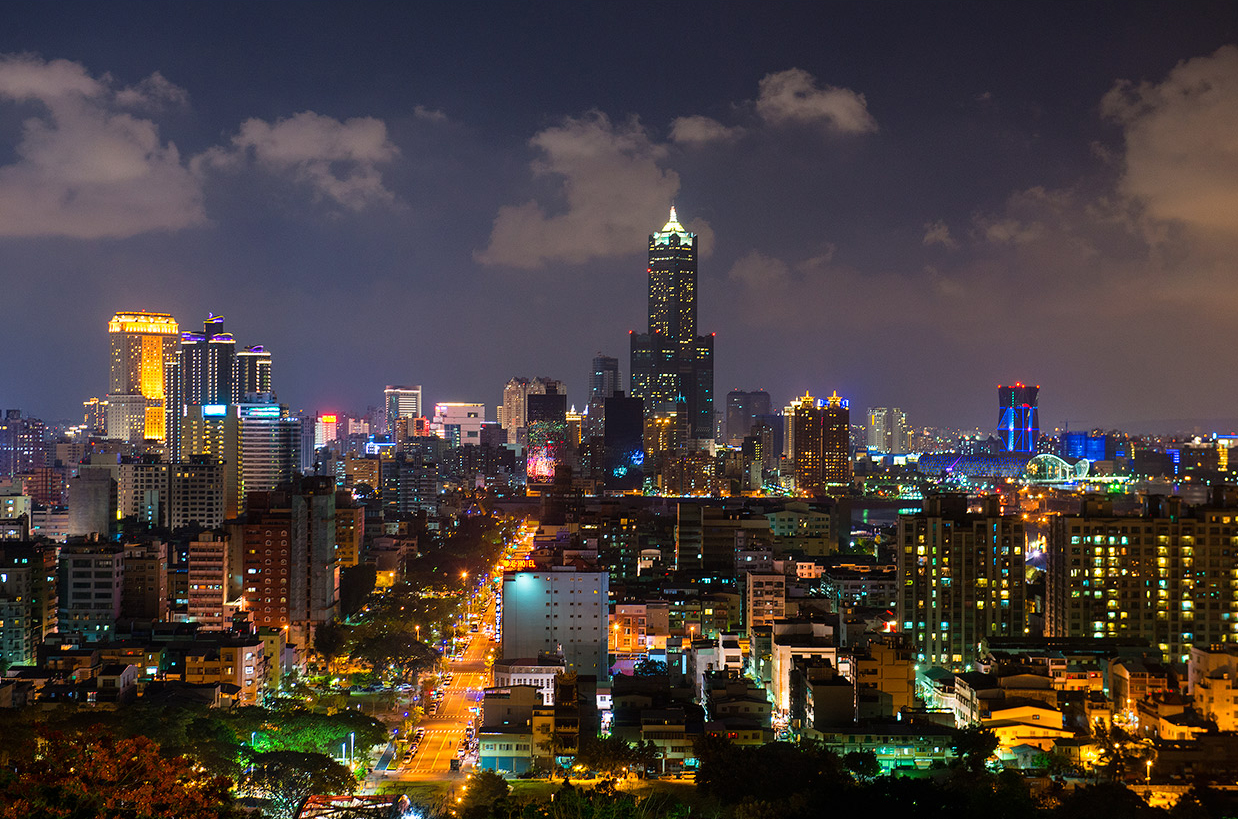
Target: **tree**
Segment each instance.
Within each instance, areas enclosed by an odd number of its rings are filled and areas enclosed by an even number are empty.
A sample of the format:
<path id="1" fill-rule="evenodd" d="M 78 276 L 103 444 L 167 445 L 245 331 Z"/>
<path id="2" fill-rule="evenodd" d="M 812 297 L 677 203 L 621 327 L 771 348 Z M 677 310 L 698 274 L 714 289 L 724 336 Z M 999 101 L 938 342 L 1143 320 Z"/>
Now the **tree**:
<path id="1" fill-rule="evenodd" d="M 492 815 L 495 805 L 509 795 L 510 787 L 502 775 L 490 770 L 481 770 L 473 774 L 468 781 L 468 785 L 461 808 L 461 816 L 465 819 L 482 819 Z"/>
<path id="2" fill-rule="evenodd" d="M 994 755 L 999 743 L 997 736 L 991 731 L 979 726 L 971 726 L 957 731 L 952 745 L 955 755 L 962 760 L 965 767 L 973 773 L 983 772 L 988 759 Z"/>
<path id="3" fill-rule="evenodd" d="M 414 633 L 382 623 L 373 623 L 359 628 L 353 650 L 353 656 L 370 666 L 373 672 L 381 675 L 392 669 L 397 679 L 403 682 L 412 682 L 420 672 L 433 667 L 439 661 L 439 654 L 427 645 L 419 641 Z"/>
<path id="4" fill-rule="evenodd" d="M 608 774 L 625 773 L 628 767 L 636 761 L 636 754 L 632 746 L 623 739 L 613 735 L 608 737 L 582 737 L 575 762 L 589 770 Z"/>
<path id="5" fill-rule="evenodd" d="M 1149 807 L 1145 801 L 1136 793 L 1123 785 L 1116 783 L 1103 783 L 1095 785 L 1078 787 L 1063 796 L 1057 809 L 1057 815 L 1063 817 L 1103 816 L 1107 819 L 1142 819 L 1163 814 Z"/>
<path id="6" fill-rule="evenodd" d="M 9 756 L 8 764 L 0 773 L 0 819 L 88 819 L 94 817 L 130 817 L 137 819 L 226 819 L 240 815 L 233 808 L 227 780 L 198 772 L 185 757 L 164 758 L 155 743 L 146 738 L 115 738 L 105 735 L 71 735 L 43 729 L 37 742 L 28 742 Z"/>
<path id="7" fill-rule="evenodd" d="M 292 817 L 301 801 L 310 794 L 350 794 L 356 789 L 357 780 L 349 769 L 325 754 L 284 751 L 256 752 L 249 750 L 246 754 L 248 767 L 239 784 L 239 788 L 253 796 L 269 799 L 277 817 Z"/>
<path id="8" fill-rule="evenodd" d="M 871 751 L 854 751 L 846 754 L 843 759 L 843 763 L 848 770 L 860 780 L 872 779 L 880 774 L 880 766 L 875 753 Z"/>
<path id="9" fill-rule="evenodd" d="M 350 629 L 342 624 L 332 620 L 318 627 L 315 632 L 313 640 L 314 649 L 325 662 L 328 675 L 332 674 L 334 660 L 345 655 L 350 638 Z"/>
<path id="10" fill-rule="evenodd" d="M 367 599 L 375 589 L 377 581 L 377 572 L 375 566 L 368 564 L 359 564 L 355 566 L 341 568 L 340 576 L 340 592 L 339 605 L 341 613 L 346 617 L 350 617 L 362 609 Z"/>

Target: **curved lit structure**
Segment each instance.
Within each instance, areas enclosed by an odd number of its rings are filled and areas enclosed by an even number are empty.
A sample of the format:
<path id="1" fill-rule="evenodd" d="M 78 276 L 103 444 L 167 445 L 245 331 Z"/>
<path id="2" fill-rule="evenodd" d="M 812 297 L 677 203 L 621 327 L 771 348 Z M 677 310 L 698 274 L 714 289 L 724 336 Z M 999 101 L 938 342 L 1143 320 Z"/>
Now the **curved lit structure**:
<path id="1" fill-rule="evenodd" d="M 1024 482 L 1036 484 L 1053 484 L 1070 483 L 1081 480 L 1086 479 L 1090 470 L 1090 461 L 1082 458 L 1073 465 L 1058 456 L 1050 454 L 1038 454 L 1028 462 L 1023 474 Z"/>

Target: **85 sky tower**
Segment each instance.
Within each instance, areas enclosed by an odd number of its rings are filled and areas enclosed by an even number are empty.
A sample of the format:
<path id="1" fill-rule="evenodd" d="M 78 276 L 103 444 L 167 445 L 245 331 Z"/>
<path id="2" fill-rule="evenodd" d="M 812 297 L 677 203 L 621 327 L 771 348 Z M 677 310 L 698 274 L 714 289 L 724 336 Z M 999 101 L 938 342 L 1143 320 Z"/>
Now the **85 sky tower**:
<path id="1" fill-rule="evenodd" d="M 631 334 L 631 395 L 644 401 L 646 416 L 685 404 L 690 437 L 700 440 L 713 439 L 713 335 L 697 336 L 697 236 L 682 227 L 672 206 L 668 223 L 649 237 L 648 277 L 649 289 L 649 332 Z"/>

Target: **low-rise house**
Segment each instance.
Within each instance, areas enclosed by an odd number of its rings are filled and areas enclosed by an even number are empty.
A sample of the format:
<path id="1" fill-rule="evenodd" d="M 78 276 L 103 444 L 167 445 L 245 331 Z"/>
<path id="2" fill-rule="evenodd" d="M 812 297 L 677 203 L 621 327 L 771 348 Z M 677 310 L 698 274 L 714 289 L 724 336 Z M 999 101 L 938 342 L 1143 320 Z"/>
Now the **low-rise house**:
<path id="1" fill-rule="evenodd" d="M 1192 699 L 1196 711 L 1203 717 L 1215 723 L 1218 731 L 1238 731 L 1238 648 L 1231 644 L 1207 646 L 1191 646 L 1188 663 L 1188 692 Z"/>
<path id="2" fill-rule="evenodd" d="M 944 765 L 954 758 L 952 747 L 955 730 L 935 725 L 890 720 L 872 722 L 840 727 L 820 733 L 819 738 L 826 748 L 841 756 L 853 752 L 870 752 L 875 755 L 883 774 L 894 773 L 901 769 L 923 770 Z"/>
<path id="3" fill-rule="evenodd" d="M 251 638 L 240 637 L 212 642 L 202 641 L 185 654 L 184 681 L 191 684 L 215 684 L 235 686 L 238 705 L 258 705 L 263 691 L 267 673 L 263 640 L 255 636 Z"/>
<path id="4" fill-rule="evenodd" d="M 96 678 L 97 696 L 98 701 L 122 703 L 132 702 L 138 695 L 137 685 L 139 676 L 139 671 L 134 665 L 125 663 L 110 663 L 103 666 Z"/>

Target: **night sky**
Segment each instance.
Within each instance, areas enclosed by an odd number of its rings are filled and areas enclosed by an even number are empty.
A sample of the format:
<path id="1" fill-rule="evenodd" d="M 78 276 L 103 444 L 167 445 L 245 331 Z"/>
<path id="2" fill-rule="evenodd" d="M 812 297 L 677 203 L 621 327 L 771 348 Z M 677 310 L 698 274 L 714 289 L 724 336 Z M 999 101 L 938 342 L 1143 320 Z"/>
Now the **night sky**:
<path id="1" fill-rule="evenodd" d="M 913 424 L 994 427 L 998 383 L 1040 383 L 1043 426 L 1141 428 L 1168 419 L 1238 419 L 1238 3 L 1216 3 L 344 3 L 5 3 L 0 29 L 0 403 L 49 420 L 80 416 L 80 401 L 107 391 L 107 321 L 116 310 L 170 311 L 189 330 L 213 310 L 242 343 L 269 347 L 279 399 L 297 410 L 363 412 L 387 384 L 422 383 L 427 401 L 485 401 L 491 418 L 507 378 L 544 375 L 567 382 L 569 402 L 583 407 L 592 355 L 616 355 L 627 380 L 628 331 L 646 329 L 645 242 L 672 204 L 701 239 L 699 329 L 717 333 L 715 391 L 767 388 L 779 407 L 804 390 L 849 397 L 855 419 L 869 406 L 901 406 Z"/>

